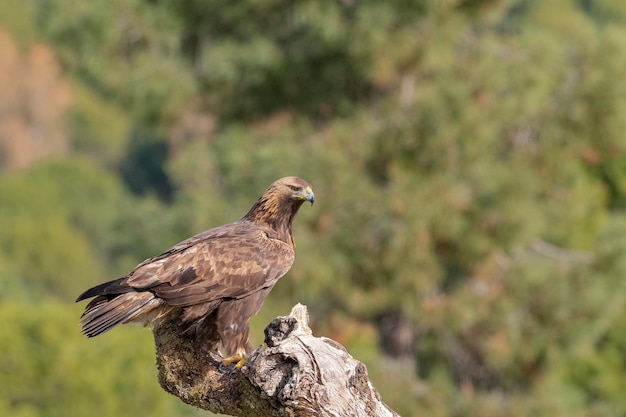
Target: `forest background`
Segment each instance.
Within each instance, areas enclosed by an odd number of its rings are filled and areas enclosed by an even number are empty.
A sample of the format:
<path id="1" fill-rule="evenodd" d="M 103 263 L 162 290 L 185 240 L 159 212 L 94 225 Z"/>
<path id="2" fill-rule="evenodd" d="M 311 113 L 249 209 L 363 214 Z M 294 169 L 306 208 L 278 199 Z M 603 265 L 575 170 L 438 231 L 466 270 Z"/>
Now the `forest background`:
<path id="1" fill-rule="evenodd" d="M 365 364 L 384 400 L 403 416 L 626 416 L 626 27 L 626 2 L 615 0 L 406 0 L 393 2 L 348 0 L 175 1 L 171 0 L 3 0 L 0 9 L 0 415 L 16 417 L 91 416 L 206 416 L 162 391 L 157 383 L 152 336 L 148 330 L 125 326 L 92 340 L 81 336 L 77 322 L 84 305 L 73 304 L 76 296 L 91 285 L 122 276 L 138 263 L 192 234 L 240 218 L 267 185 L 280 176 L 299 175 L 312 183 L 318 200 L 296 218 L 297 259 L 292 270 L 275 288 L 253 325 L 253 343 L 262 344 L 262 327 L 299 301 L 309 306 L 314 333 L 336 339 Z"/>

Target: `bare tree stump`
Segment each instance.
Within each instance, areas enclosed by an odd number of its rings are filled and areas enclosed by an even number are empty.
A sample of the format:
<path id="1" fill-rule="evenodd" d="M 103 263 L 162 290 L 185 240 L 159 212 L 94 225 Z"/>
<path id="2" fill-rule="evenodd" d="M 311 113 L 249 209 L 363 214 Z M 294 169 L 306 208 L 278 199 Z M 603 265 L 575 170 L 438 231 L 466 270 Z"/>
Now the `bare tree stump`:
<path id="1" fill-rule="evenodd" d="M 265 330 L 267 347 L 261 347 L 252 353 L 246 365 L 240 369 L 222 366 L 221 359 L 214 354 L 206 352 L 185 334 L 177 324 L 170 322 L 154 330 L 160 384 L 164 389 L 188 404 L 217 413 L 239 416 L 259 417 L 272 416 L 312 417 L 341 416 L 399 416 L 382 402 L 380 396 L 368 379 L 366 367 L 348 354 L 344 347 L 331 339 L 314 337 L 308 326 L 308 312 L 305 306 L 298 304 L 292 310 L 289 316 L 275 318 Z"/>

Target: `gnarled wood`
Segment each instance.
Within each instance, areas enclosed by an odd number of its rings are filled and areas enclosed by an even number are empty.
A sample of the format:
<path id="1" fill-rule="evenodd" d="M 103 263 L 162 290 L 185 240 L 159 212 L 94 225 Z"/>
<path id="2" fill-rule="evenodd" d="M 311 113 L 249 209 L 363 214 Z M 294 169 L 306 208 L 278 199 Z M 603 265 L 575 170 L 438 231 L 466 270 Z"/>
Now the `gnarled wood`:
<path id="1" fill-rule="evenodd" d="M 276 318 L 265 330 L 267 346 L 254 350 L 244 368 L 222 367 L 220 358 L 199 346 L 173 321 L 154 329 L 160 383 L 163 388 L 188 404 L 217 413 L 239 416 L 261 417 L 272 416 L 324 417 L 329 416 L 399 416 L 383 403 L 368 378 L 365 366 L 350 356 L 343 346 L 330 339 L 314 337 L 308 326 L 308 313 L 305 306 L 298 304 L 292 310 L 289 316 Z"/>

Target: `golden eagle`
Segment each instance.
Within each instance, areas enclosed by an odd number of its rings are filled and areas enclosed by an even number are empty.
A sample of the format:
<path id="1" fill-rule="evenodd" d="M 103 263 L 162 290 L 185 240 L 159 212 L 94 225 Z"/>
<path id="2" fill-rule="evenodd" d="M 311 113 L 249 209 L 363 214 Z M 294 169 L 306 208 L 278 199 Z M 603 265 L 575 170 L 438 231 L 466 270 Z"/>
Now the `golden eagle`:
<path id="1" fill-rule="evenodd" d="M 241 361 L 249 351 L 249 318 L 261 308 L 265 298 L 276 283 L 293 266 L 295 246 L 292 231 L 292 220 L 305 200 L 314 203 L 314 194 L 309 183 L 297 177 L 286 177 L 276 181 L 266 190 L 243 218 L 238 221 L 208 230 L 182 241 L 161 254 L 143 261 L 124 277 L 95 286 L 79 296 L 76 301 L 92 298 L 81 317 L 82 332 L 91 338 L 109 330 L 119 324 L 137 322 L 147 325 L 157 325 L 165 320 L 181 320 L 195 336 L 207 341 L 210 349 L 221 348 L 231 362 Z"/>

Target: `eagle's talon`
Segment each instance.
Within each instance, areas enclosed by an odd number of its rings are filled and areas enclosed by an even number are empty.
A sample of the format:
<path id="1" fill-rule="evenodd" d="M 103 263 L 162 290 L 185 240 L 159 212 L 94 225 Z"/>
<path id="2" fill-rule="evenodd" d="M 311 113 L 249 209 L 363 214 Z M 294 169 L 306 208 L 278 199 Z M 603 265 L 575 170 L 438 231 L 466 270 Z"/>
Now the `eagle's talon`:
<path id="1" fill-rule="evenodd" d="M 245 366 L 248 361 L 248 356 L 245 354 L 239 353 L 237 353 L 229 357 L 223 359 L 222 364 L 224 367 L 232 365 L 234 362 L 235 366 L 235 369 L 240 369 L 244 366 Z"/>

